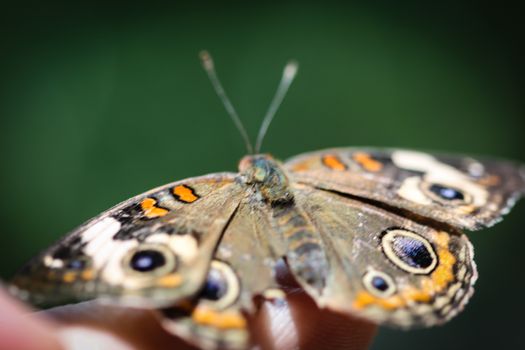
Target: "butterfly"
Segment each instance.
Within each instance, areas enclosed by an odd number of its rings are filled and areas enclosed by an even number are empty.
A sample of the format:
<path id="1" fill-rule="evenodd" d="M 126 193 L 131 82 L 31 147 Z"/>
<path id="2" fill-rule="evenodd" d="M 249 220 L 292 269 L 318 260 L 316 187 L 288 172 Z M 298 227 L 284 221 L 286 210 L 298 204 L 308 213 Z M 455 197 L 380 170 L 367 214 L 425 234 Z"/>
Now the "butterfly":
<path id="1" fill-rule="evenodd" d="M 263 122 L 256 145 L 252 147 L 246 132 L 217 77 L 211 57 L 203 52 L 203 65 L 211 81 L 245 140 L 249 155 L 240 160 L 238 173 L 218 173 L 191 178 L 165 185 L 122 202 L 82 225 L 25 265 L 12 281 L 10 291 L 27 302 L 45 306 L 95 299 L 116 304 L 158 310 L 159 321 L 169 331 L 202 348 L 243 349 L 250 345 L 249 321 L 257 309 L 256 297 L 272 300 L 286 297 L 276 279 L 275 266 L 284 259 L 293 277 L 318 306 L 381 324 L 402 328 L 428 327 L 446 322 L 461 311 L 471 296 L 477 275 L 472 246 L 463 230 L 476 230 L 496 224 L 525 191 L 525 168 L 509 161 L 487 160 L 398 149 L 340 148 L 305 153 L 283 162 L 259 151 L 265 133 L 297 71 L 297 64 L 293 61 L 286 66 L 276 95 Z"/>

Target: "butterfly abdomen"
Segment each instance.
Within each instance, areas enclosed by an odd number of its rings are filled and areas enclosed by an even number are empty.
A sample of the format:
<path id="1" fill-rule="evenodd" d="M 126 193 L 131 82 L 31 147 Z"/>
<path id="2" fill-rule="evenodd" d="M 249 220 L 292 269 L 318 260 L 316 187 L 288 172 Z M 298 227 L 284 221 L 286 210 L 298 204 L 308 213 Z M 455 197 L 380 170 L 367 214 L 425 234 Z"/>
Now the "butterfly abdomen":
<path id="1" fill-rule="evenodd" d="M 325 279 L 329 271 L 329 266 L 319 234 L 315 228 L 300 208 L 299 209 L 293 201 L 291 202 L 272 206 L 272 221 L 275 229 L 280 235 L 285 244 L 287 253 L 286 256 L 288 263 L 292 272 L 306 288 L 313 288 L 313 292 L 320 295 L 326 284 Z"/>

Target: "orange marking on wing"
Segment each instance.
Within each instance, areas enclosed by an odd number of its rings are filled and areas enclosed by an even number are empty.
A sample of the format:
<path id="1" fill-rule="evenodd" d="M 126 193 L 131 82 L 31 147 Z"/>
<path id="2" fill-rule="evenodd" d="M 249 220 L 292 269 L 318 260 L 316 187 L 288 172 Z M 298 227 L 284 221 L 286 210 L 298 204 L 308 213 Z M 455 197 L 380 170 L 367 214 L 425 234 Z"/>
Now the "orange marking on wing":
<path id="1" fill-rule="evenodd" d="M 199 324 L 213 327 L 219 329 L 223 330 L 228 329 L 242 329 L 246 328 L 247 324 L 246 320 L 239 312 L 235 311 L 226 311 L 220 312 L 214 311 L 207 307 L 203 306 L 198 306 L 192 314 L 193 321 Z"/>
<path id="2" fill-rule="evenodd" d="M 489 175 L 487 176 L 482 178 L 478 180 L 478 183 L 483 186 L 495 186 L 500 184 L 501 183 L 501 179 L 499 176 L 495 175 Z"/>
<path id="3" fill-rule="evenodd" d="M 179 200 L 187 203 L 191 203 L 200 198 L 195 194 L 193 189 L 185 185 L 178 185 L 180 186 L 176 186 L 173 190 L 173 193 L 176 197 Z"/>
<path id="4" fill-rule="evenodd" d="M 472 213 L 478 208 L 474 205 L 467 205 L 465 206 L 459 207 L 455 210 L 457 211 L 464 215 L 467 215 Z"/>
<path id="5" fill-rule="evenodd" d="M 420 288 L 411 287 L 407 287 L 401 290 L 395 295 L 385 298 L 376 297 L 368 292 L 364 291 L 359 292 L 353 303 L 353 307 L 359 310 L 371 305 L 376 305 L 388 310 L 396 309 L 407 306 L 409 302 L 428 302 L 435 295 L 443 291 L 454 279 L 453 266 L 457 260 L 448 249 L 449 235 L 445 232 L 440 232 L 435 234 L 435 241 L 438 247 L 439 265 L 429 277 L 423 278 Z"/>
<path id="6" fill-rule="evenodd" d="M 161 208 L 156 206 L 157 201 L 155 199 L 151 198 L 145 198 L 140 204 L 145 216 L 149 218 L 152 218 L 161 217 L 165 215 L 169 212 L 167 209 Z"/>
<path id="7" fill-rule="evenodd" d="M 383 167 L 382 163 L 372 158 L 369 154 L 363 152 L 359 152 L 354 154 L 353 154 L 352 158 L 358 163 L 366 170 L 372 172 L 376 172 L 380 171 Z"/>
<path id="8" fill-rule="evenodd" d="M 297 172 L 304 171 L 308 170 L 310 167 L 310 163 L 308 160 L 304 160 L 293 165 L 292 170 Z"/>
<path id="9" fill-rule="evenodd" d="M 172 288 L 179 286 L 182 282 L 182 277 L 178 274 L 169 274 L 158 279 L 156 284 L 161 287 Z"/>
<path id="10" fill-rule="evenodd" d="M 77 274 L 74 272 L 70 271 L 68 272 L 67 272 L 62 276 L 62 280 L 66 283 L 71 283 L 76 280 Z"/>
<path id="11" fill-rule="evenodd" d="M 95 276 L 94 270 L 92 269 L 87 269 L 81 272 L 81 278 L 85 280 L 92 280 Z"/>
<path id="12" fill-rule="evenodd" d="M 330 169 L 339 171 L 343 171 L 347 169 L 347 166 L 343 163 L 341 161 L 337 156 L 333 155 L 326 155 L 322 157 L 322 160 L 323 164 L 330 168 Z"/>

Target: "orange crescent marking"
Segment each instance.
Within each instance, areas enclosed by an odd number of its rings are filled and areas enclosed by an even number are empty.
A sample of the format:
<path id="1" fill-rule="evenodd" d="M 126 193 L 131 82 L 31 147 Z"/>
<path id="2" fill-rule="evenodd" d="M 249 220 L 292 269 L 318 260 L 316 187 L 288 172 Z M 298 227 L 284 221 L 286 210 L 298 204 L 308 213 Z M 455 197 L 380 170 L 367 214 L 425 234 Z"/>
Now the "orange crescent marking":
<path id="1" fill-rule="evenodd" d="M 188 203 L 191 203 L 195 201 L 199 198 L 190 187 L 183 185 L 178 185 L 180 186 L 176 186 L 173 190 L 173 194 L 177 197 L 178 200 Z"/>
<path id="2" fill-rule="evenodd" d="M 145 216 L 149 218 L 152 218 L 161 217 L 165 215 L 169 212 L 167 209 L 161 208 L 156 206 L 157 201 L 155 199 L 151 198 L 145 198 L 140 204 Z"/>
<path id="3" fill-rule="evenodd" d="M 420 288 L 411 287 L 407 287 L 401 290 L 396 294 L 387 298 L 383 298 L 377 297 L 365 291 L 359 292 L 353 303 L 353 307 L 359 310 L 371 305 L 376 305 L 388 310 L 396 309 L 407 306 L 409 302 L 413 301 L 420 302 L 428 302 L 435 295 L 443 291 L 454 278 L 453 269 L 456 259 L 448 249 L 449 235 L 445 232 L 440 232 L 435 234 L 435 240 L 438 247 L 439 265 L 430 276 L 423 279 Z"/>
<path id="4" fill-rule="evenodd" d="M 346 165 L 343 163 L 341 161 L 337 156 L 333 155 L 326 155 L 322 157 L 322 160 L 323 164 L 332 169 L 332 170 L 343 171 L 347 169 Z"/>
<path id="5" fill-rule="evenodd" d="M 217 312 L 203 306 L 201 306 L 196 308 L 192 314 L 193 321 L 199 324 L 213 327 L 219 329 L 223 330 L 228 329 L 242 329 L 246 328 L 247 323 L 244 317 L 238 312 L 233 311 Z"/>
<path id="6" fill-rule="evenodd" d="M 77 276 L 77 274 L 75 272 L 69 271 L 70 272 L 66 272 L 62 277 L 63 281 L 66 283 L 71 283 L 76 280 Z"/>
<path id="7" fill-rule="evenodd" d="M 352 158 L 358 163 L 366 170 L 372 172 L 376 172 L 380 171 L 383 167 L 382 163 L 372 158 L 369 154 L 361 152 L 360 152 L 353 154 Z"/>

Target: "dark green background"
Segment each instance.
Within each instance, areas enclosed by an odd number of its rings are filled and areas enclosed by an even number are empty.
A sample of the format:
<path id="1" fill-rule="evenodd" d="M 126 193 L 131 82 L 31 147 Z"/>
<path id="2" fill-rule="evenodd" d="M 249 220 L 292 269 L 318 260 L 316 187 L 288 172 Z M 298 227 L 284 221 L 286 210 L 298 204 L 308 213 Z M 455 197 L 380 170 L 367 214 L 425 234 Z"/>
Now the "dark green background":
<path id="1" fill-rule="evenodd" d="M 300 73 L 269 131 L 263 150 L 282 158 L 320 148 L 351 145 L 396 146 L 498 156 L 524 161 L 524 97 L 525 70 L 519 52 L 524 42 L 520 11 L 516 8 L 481 7 L 476 2 L 446 1 L 423 5 L 418 1 L 380 1 L 349 3 L 266 2 L 206 3 L 166 7 L 155 1 L 143 6 L 99 3 L 69 5 L 49 1 L 44 5 L 31 2 L 17 8 L 3 8 L 0 18 L 1 205 L 2 218 L 0 276 L 7 278 L 27 259 L 82 222 L 125 198 L 170 181 L 211 172 L 236 170 L 236 164 L 244 152 L 242 141 L 215 95 L 197 59 L 197 52 L 206 47 L 214 56 L 223 83 L 253 136 L 274 92 L 284 63 L 291 57 L 300 61 Z M 475 347 L 519 348 L 525 309 L 523 259 L 525 206 L 522 202 L 504 222 L 493 228 L 471 234 L 480 273 L 476 295 L 464 313 L 443 327 L 411 332 L 381 330 L 373 348 L 461 349 Z"/>

